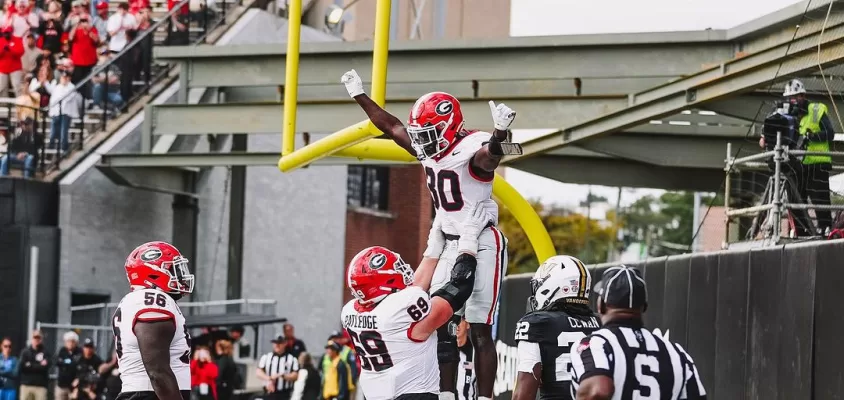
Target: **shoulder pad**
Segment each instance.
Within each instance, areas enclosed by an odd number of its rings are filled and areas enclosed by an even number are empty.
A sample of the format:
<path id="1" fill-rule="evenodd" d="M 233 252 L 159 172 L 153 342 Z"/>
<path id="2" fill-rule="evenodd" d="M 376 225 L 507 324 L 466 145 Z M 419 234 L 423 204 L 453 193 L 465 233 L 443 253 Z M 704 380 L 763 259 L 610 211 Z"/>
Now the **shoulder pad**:
<path id="1" fill-rule="evenodd" d="M 535 311 L 527 314 L 520 319 L 516 326 L 515 341 L 525 341 L 534 343 L 538 343 L 556 338 L 556 334 L 552 326 L 552 320 L 553 316 L 544 311 Z"/>

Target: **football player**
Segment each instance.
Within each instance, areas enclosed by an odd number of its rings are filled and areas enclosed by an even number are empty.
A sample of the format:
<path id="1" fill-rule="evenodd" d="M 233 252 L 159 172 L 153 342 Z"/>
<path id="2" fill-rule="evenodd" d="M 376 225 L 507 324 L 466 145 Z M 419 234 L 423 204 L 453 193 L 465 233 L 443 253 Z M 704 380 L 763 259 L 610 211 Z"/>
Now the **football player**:
<path id="1" fill-rule="evenodd" d="M 458 254 L 457 243 L 458 227 L 467 212 L 467 205 L 481 203 L 494 217 L 494 222 L 480 233 L 475 289 L 462 313 L 471 326 L 471 341 L 474 345 L 479 399 L 491 400 L 498 360 L 492 335 L 493 316 L 507 259 L 507 242 L 503 234 L 493 226 L 497 223 L 498 209 L 491 197 L 494 172 L 505 153 L 507 135 L 516 113 L 507 106 L 490 104 L 495 130 L 491 133 L 465 130 L 463 116 L 459 101 L 452 95 L 442 92 L 428 93 L 419 98 L 411 109 L 407 127 L 396 117 L 386 111 L 365 94 L 361 78 L 351 69 L 341 79 L 350 95 L 364 111 L 374 125 L 407 151 L 418 158 L 423 165 L 436 212 L 436 216 L 428 240 L 428 245 L 417 273 L 426 276 L 433 271 L 432 291 L 442 287 L 447 281 Z M 441 376 L 441 399 L 449 400 L 455 399 L 457 370 L 459 363 L 459 355 L 456 343 L 455 330 L 460 318 L 456 317 L 439 330 L 439 357 Z"/>
<path id="2" fill-rule="evenodd" d="M 529 301 L 531 310 L 517 324 L 515 339 L 518 344 L 517 382 L 513 394 L 513 400 L 534 400 L 539 389 L 540 399 L 568 400 L 573 399 L 570 389 L 571 383 L 571 370 L 570 351 L 571 347 L 592 332 L 600 328 L 599 319 L 589 308 L 588 299 L 591 288 L 591 275 L 580 260 L 570 256 L 560 255 L 549 258 L 539 268 L 531 281 L 532 296 Z"/>
<path id="3" fill-rule="evenodd" d="M 115 338 L 115 347 L 122 385 L 118 400 L 189 400 L 191 385 L 190 377 L 191 339 L 185 324 L 185 319 L 176 302 L 184 294 L 192 293 L 195 278 L 188 269 L 188 261 L 173 245 L 159 241 L 144 243 L 133 250 L 126 260 L 125 267 L 131 290 L 119 303 L 113 317 L 113 331 Z"/>
<path id="4" fill-rule="evenodd" d="M 342 323 L 352 339 L 362 368 L 359 381 L 366 400 L 437 400 L 440 389 L 437 362 L 437 329 L 448 321 L 455 311 L 463 307 L 473 290 L 477 260 L 477 232 L 488 223 L 491 217 L 482 207 L 477 207 L 469 215 L 461 232 L 472 239 L 460 242 L 459 253 L 448 282 L 430 296 L 422 287 L 413 285 L 414 273 L 398 254 L 383 247 L 376 246 L 362 250 L 350 262 L 347 279 L 347 284 L 355 298 L 344 306 L 342 313 Z"/>

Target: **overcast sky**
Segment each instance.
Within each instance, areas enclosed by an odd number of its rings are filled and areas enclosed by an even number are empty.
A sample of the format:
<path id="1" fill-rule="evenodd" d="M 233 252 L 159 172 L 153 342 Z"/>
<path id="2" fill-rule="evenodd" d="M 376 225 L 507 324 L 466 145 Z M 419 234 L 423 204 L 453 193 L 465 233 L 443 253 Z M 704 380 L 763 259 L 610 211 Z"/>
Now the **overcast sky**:
<path id="1" fill-rule="evenodd" d="M 510 32 L 512 36 L 524 36 L 665 31 L 715 29 L 726 29 L 765 15 L 798 2 L 793 0 L 558 0 L 512 0 Z M 508 168 L 507 180 L 527 198 L 539 198 L 545 203 L 553 203 L 573 205 L 585 198 L 588 191 L 586 186 L 565 184 Z M 647 190 L 624 191 L 621 203 L 628 203 L 643 194 L 660 192 Z M 618 189 L 594 186 L 593 191 L 614 201 Z M 515 139 L 521 141 L 542 132 L 514 132 Z"/>

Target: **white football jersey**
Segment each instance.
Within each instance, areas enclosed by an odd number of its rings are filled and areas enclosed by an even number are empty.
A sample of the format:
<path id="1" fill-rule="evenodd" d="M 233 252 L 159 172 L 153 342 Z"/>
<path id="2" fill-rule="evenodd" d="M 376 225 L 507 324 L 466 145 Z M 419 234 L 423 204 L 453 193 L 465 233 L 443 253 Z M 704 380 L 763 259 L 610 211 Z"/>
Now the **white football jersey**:
<path id="1" fill-rule="evenodd" d="M 410 286 L 385 298 L 371 311 L 359 311 L 355 309 L 356 300 L 352 300 L 344 306 L 342 313 L 342 322 L 352 339 L 361 363 L 361 371 L 359 382 L 366 400 L 382 400 L 393 399 L 403 394 L 416 393 L 439 393 L 439 367 L 437 359 L 437 337 L 435 332 L 427 340 L 420 342 L 410 339 L 409 330 L 413 324 L 427 316 L 430 312 L 431 302 L 428 293 L 416 286 Z"/>
<path id="2" fill-rule="evenodd" d="M 439 159 L 427 159 L 422 161 L 426 174 L 427 184 L 432 196 L 437 215 L 442 220 L 442 231 L 447 234 L 454 235 L 459 235 L 457 227 L 465 218 L 469 205 L 483 202 L 483 206 L 493 215 L 497 226 L 498 212 L 497 204 L 492 200 L 492 179 L 483 179 L 475 175 L 471 169 L 471 161 L 474 155 L 483 145 L 491 139 L 492 133 L 477 131 L 469 134 L 461 139 Z"/>
<path id="3" fill-rule="evenodd" d="M 170 343 L 161 343 L 160 346 L 168 346 L 170 350 L 170 366 L 177 380 L 180 390 L 191 390 L 189 361 L 191 356 L 190 345 L 190 336 L 185 325 L 185 319 L 174 299 L 164 292 L 153 289 L 144 289 L 130 292 L 120 302 L 113 316 L 113 326 L 118 364 L 122 382 L 122 392 L 154 391 L 142 360 L 137 339 L 133 329 L 136 322 L 152 322 L 166 320 L 172 320 L 176 327 L 175 333 Z"/>

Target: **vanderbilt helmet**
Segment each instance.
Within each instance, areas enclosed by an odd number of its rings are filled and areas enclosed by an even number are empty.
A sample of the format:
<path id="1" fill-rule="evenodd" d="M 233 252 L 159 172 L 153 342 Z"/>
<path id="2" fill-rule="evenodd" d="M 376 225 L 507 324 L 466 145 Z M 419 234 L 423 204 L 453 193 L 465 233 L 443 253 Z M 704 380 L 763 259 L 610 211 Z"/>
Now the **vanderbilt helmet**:
<path id="1" fill-rule="evenodd" d="M 178 249 L 168 243 L 160 241 L 155 241 L 142 244 L 132 251 L 125 262 L 125 268 L 128 280 L 132 289 L 157 289 L 172 295 L 178 295 L 192 293 L 194 286 L 194 275 L 188 270 L 188 259 L 182 256 Z"/>
<path id="2" fill-rule="evenodd" d="M 378 303 L 388 295 L 403 289 L 413 284 L 414 273 L 411 267 L 401 259 L 400 255 L 386 248 L 378 246 L 373 246 L 360 251 L 351 261 L 348 269 L 347 284 L 353 295 L 361 305 L 372 305 Z"/>
<path id="3" fill-rule="evenodd" d="M 411 110 L 406 129 L 411 140 L 411 144 L 420 159 L 428 159 L 433 158 L 445 152 L 456 140 L 459 134 L 463 129 L 464 119 L 459 101 L 453 96 L 444 92 L 433 92 L 424 95 L 417 100 Z"/>
<path id="4" fill-rule="evenodd" d="M 568 303 L 588 305 L 588 301 L 592 282 L 590 273 L 579 259 L 565 255 L 558 255 L 548 259 L 539 267 L 531 281 L 532 295 L 529 300 L 531 309 L 536 310 L 542 310 L 561 299 Z"/>

